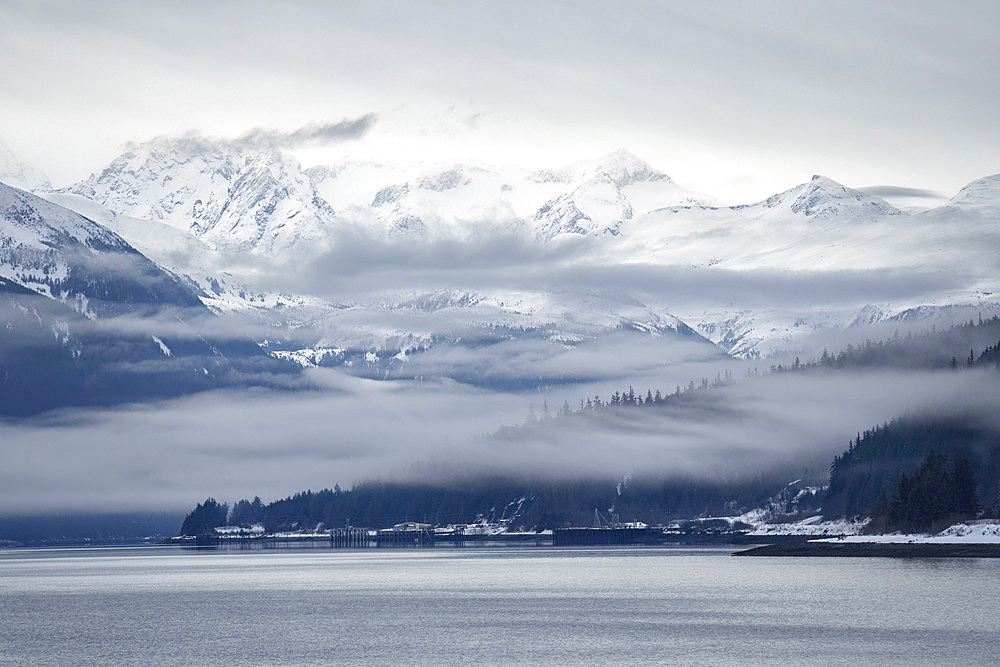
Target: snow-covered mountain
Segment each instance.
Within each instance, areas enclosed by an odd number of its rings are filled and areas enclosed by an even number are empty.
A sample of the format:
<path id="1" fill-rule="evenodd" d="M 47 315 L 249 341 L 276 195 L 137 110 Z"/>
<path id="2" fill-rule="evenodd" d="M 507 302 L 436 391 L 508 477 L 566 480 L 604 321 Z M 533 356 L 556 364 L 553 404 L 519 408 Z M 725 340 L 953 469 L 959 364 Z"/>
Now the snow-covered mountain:
<path id="1" fill-rule="evenodd" d="M 643 265 L 693 268 L 699 273 L 687 276 L 691 288 L 674 291 L 668 286 L 662 296 L 673 312 L 725 349 L 739 356 L 767 355 L 799 348 L 809 340 L 857 327 L 904 321 L 914 323 L 913 312 L 926 322 L 947 325 L 953 318 L 998 310 L 1000 231 L 990 210 L 990 178 L 967 186 L 976 197 L 955 197 L 964 202 L 916 214 L 903 213 L 879 199 L 851 189 L 824 177 L 818 177 L 757 203 L 731 207 L 674 207 L 655 211 L 635 222 L 628 233 L 614 239 L 607 253 Z M 729 285 L 709 298 L 689 296 L 699 285 Z M 881 281 L 897 281 L 892 289 Z M 860 284 L 840 286 L 857 278 Z"/>
<path id="2" fill-rule="evenodd" d="M 41 171 L 19 159 L 6 144 L 0 141 L 0 182 L 16 188 L 28 191 L 45 190 L 52 189 L 49 180 Z"/>
<path id="3" fill-rule="evenodd" d="M 829 178 L 819 175 L 814 175 L 811 180 L 746 208 L 764 210 L 771 216 L 794 214 L 817 220 L 869 217 L 905 214 L 882 199 L 844 186 Z"/>
<path id="4" fill-rule="evenodd" d="M 543 241 L 565 234 L 618 234 L 623 223 L 654 208 L 673 205 L 694 205 L 712 203 L 710 198 L 685 190 L 627 151 L 621 150 L 596 160 L 581 162 L 556 170 L 527 170 L 515 167 L 498 168 L 479 163 L 446 165 L 427 168 L 403 180 L 386 183 L 375 189 L 376 178 L 406 174 L 404 170 L 365 163 L 344 163 L 332 168 L 313 168 L 307 171 L 315 180 L 318 190 L 337 211 L 368 212 L 391 237 L 405 234 L 464 236 L 480 231 L 484 225 L 525 231 Z"/>
<path id="5" fill-rule="evenodd" d="M 603 234 L 618 235 L 627 221 L 657 208 L 672 206 L 705 206 L 714 203 L 711 198 L 688 191 L 678 186 L 665 174 L 656 170 L 626 150 L 620 150 L 599 160 L 578 163 L 558 172 L 535 172 L 535 178 L 572 185 L 572 189 L 548 201 L 539 208 L 534 216 L 538 238 L 549 240 L 561 234 Z"/>
<path id="6" fill-rule="evenodd" d="M 962 188 L 955 196 L 950 199 L 946 205 L 969 209 L 992 210 L 1000 209 L 1000 174 L 995 174 L 974 181 Z"/>
<path id="7" fill-rule="evenodd" d="M 555 344 L 573 345 L 624 329 L 658 331 L 661 323 L 676 317 L 734 355 L 751 356 L 793 349 L 812 334 L 972 303 L 990 308 L 997 291 L 992 219 L 996 176 L 972 183 L 944 207 L 919 214 L 902 212 L 882 200 L 820 176 L 753 204 L 727 207 L 678 186 L 665 174 L 625 151 L 551 170 L 530 170 L 472 162 L 407 168 L 348 160 L 303 171 L 290 156 L 236 144 L 188 138 L 161 139 L 133 148 L 98 175 L 49 198 L 103 222 L 157 262 L 197 283 L 208 306 L 285 331 L 288 347 L 404 351 L 493 329 L 522 331 Z M 921 289 L 881 290 L 879 278 L 862 279 L 867 293 L 834 288 L 843 276 L 882 271 L 970 276 L 961 286 L 928 278 Z M 653 291 L 640 275 L 631 287 L 604 285 L 589 270 L 592 265 L 616 275 L 643 267 L 684 271 Z M 507 272 L 539 271 L 538 285 L 508 280 Z M 340 281 L 354 274 L 351 286 L 330 290 L 322 274 L 331 270 Z M 576 276 L 574 289 L 563 279 L 547 285 L 556 265 Z M 453 282 L 422 284 L 424 275 L 449 271 Z M 417 308 L 413 304 L 438 302 L 443 291 L 450 294 L 446 308 Z M 524 254 L 507 270 L 501 251 Z M 788 297 L 812 281 L 816 287 L 796 298 Z M 495 248 L 497 257 L 475 253 L 477 248 Z M 598 301 L 585 296 L 606 289 Z"/>
<path id="8" fill-rule="evenodd" d="M 193 291 L 142 255 L 121 238 L 106 228 L 76 213 L 21 190 L 0 183 L 0 275 L 38 293 L 72 305 L 83 314 L 92 317 L 108 314 L 118 314 L 148 305 L 201 308 L 201 302 Z"/>
<path id="9" fill-rule="evenodd" d="M 24 191 L 0 183 L 0 369 L 0 414 L 27 414 L 68 405 L 106 404 L 180 394 L 253 380 L 255 371 L 277 372 L 287 368 L 264 355 L 251 339 L 226 335 L 221 328 L 208 326 L 213 317 L 190 284 L 150 261 L 113 232 L 83 216 Z"/>
<path id="10" fill-rule="evenodd" d="M 409 235 L 461 238 L 480 233 L 485 226 L 525 232 L 543 241 L 565 234 L 618 234 L 628 221 L 658 207 L 712 204 L 712 199 L 678 187 L 669 177 L 624 150 L 556 170 L 531 171 L 513 167 L 497 168 L 481 164 L 456 164 L 413 170 L 353 161 L 304 171 L 293 157 L 275 150 L 191 136 L 179 139 L 160 138 L 131 148 L 101 172 L 61 191 L 97 202 L 116 215 L 165 223 L 192 234 L 211 249 L 226 252 L 249 252 L 270 258 L 326 247 L 338 224 L 351 223 L 372 226 L 390 238 Z"/>
<path id="11" fill-rule="evenodd" d="M 189 232 L 211 248 L 270 256 L 325 244 L 335 220 L 334 211 L 317 193 L 310 178 L 304 174 L 297 160 L 281 151 L 193 137 L 178 139 L 160 138 L 131 148 L 102 171 L 63 191 L 95 200 L 117 214 L 135 218 L 159 221 Z"/>

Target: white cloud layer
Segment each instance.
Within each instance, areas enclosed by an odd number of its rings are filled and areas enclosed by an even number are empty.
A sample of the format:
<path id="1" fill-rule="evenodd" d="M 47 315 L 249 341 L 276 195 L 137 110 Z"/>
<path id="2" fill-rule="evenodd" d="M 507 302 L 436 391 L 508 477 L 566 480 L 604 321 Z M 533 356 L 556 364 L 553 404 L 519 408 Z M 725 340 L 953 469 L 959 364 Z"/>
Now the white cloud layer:
<path id="1" fill-rule="evenodd" d="M 521 439 L 498 441 L 482 437 L 502 424 L 521 424 L 531 402 L 539 412 L 543 395 L 478 391 L 452 383 L 415 385 L 357 380 L 329 370 L 313 376 L 325 389 L 307 393 L 209 393 L 167 402 L 109 410 L 69 410 L 30 421 L 0 424 L 5 463 L 0 470 L 0 507 L 4 513 L 63 510 L 187 509 L 208 495 L 229 501 L 258 494 L 270 500 L 301 490 L 346 485 L 369 478 L 453 481 L 497 472 L 549 478 L 619 475 L 638 473 L 721 476 L 756 474 L 780 465 L 825 467 L 855 433 L 904 413 L 961 412 L 995 421 L 1000 407 L 995 391 L 995 371 L 984 371 L 776 376 L 747 381 L 709 394 L 693 408 L 668 412 L 638 409 L 625 416 L 546 429 Z M 593 394 L 595 385 L 564 388 L 547 395 L 553 411 L 565 401 Z M 604 399 L 618 386 L 604 381 Z"/>

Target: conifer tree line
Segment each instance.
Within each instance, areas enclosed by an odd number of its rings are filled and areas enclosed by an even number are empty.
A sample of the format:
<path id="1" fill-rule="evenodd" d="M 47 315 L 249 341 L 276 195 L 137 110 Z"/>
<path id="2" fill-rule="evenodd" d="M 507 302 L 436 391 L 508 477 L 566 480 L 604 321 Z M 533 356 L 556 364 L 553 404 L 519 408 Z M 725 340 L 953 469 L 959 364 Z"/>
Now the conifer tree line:
<path id="1" fill-rule="evenodd" d="M 931 451 L 912 475 L 903 474 L 900 478 L 896 495 L 892 501 L 885 506 L 883 495 L 873 509 L 872 515 L 886 517 L 888 527 L 910 533 L 929 531 L 936 527 L 976 517 L 980 509 L 976 491 L 975 475 L 968 459 L 956 456 L 949 465 L 947 455 Z"/>
<path id="2" fill-rule="evenodd" d="M 988 518 L 1000 518 L 1000 432 L 970 416 L 948 417 L 904 417 L 858 434 L 844 453 L 835 457 L 830 469 L 830 483 L 823 505 L 823 514 L 828 518 L 876 517 L 885 522 L 887 528 L 920 532 L 947 518 L 973 518 L 981 513 Z"/>
<path id="3" fill-rule="evenodd" d="M 928 369 L 990 367 L 1000 368 L 1000 316 L 984 319 L 980 316 L 978 322 L 971 320 L 967 323 L 953 326 L 947 329 L 903 336 L 897 333 L 891 338 L 877 341 L 867 340 L 858 345 L 850 344 L 835 355 L 824 349 L 820 357 L 803 361 L 797 357 L 792 363 L 771 365 L 770 370 L 777 373 L 822 368 L 837 369 L 860 368 L 885 368 Z"/>
<path id="4" fill-rule="evenodd" d="M 850 344 L 833 356 L 825 349 L 819 358 L 802 361 L 798 357 L 789 365 L 776 364 L 770 367 L 771 374 L 816 369 L 885 368 L 918 369 L 1000 367 L 1000 316 L 984 319 L 980 316 L 979 320 L 953 326 L 944 330 L 901 336 L 897 333 L 891 339 L 874 341 L 868 340 L 857 346 Z M 616 391 L 606 400 L 597 395 L 580 399 L 575 409 L 567 400 L 556 412 L 544 400 L 539 414 L 532 405 L 529 409 L 527 423 L 544 422 L 551 418 L 600 412 L 608 408 L 664 405 L 685 394 L 698 390 L 715 389 L 733 384 L 734 376 L 727 370 L 711 379 L 703 377 L 697 382 L 692 380 L 685 386 L 677 385 L 673 392 L 664 393 L 659 389 L 647 389 L 645 394 L 631 387 Z M 998 336 L 997 343 L 985 347 L 977 354 L 972 347 L 961 363 L 951 351 L 994 334 Z M 501 427 L 500 433 L 508 435 L 518 427 Z M 756 370 L 747 370 L 747 376 L 751 378 L 760 375 Z"/>
<path id="5" fill-rule="evenodd" d="M 713 380 L 703 377 L 697 385 L 693 379 L 686 387 L 676 386 L 674 392 L 665 394 L 659 389 L 646 388 L 645 394 L 638 392 L 630 385 L 627 389 L 617 390 L 605 400 L 599 395 L 580 399 L 577 407 L 573 409 L 567 400 L 554 414 L 550 409 L 547 400 L 543 401 L 540 415 L 535 411 L 533 405 L 529 410 L 528 422 L 543 421 L 549 418 L 598 412 L 606 408 L 652 406 L 666 404 L 685 393 L 708 389 L 715 389 L 733 384 L 734 380 L 731 372 L 727 370 L 717 374 Z"/>
<path id="6" fill-rule="evenodd" d="M 180 535 L 198 536 L 211 533 L 215 527 L 227 525 L 229 509 L 227 504 L 221 504 L 213 498 L 209 497 L 202 503 L 198 503 L 193 511 L 187 515 L 182 524 Z"/>

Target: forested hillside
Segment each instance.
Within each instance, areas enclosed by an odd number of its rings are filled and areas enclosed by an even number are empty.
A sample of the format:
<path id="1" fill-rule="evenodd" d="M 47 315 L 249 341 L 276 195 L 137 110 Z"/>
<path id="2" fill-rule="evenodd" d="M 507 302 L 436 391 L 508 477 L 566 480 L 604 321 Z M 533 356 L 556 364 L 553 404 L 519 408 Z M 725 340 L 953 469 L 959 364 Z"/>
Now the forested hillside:
<path id="1" fill-rule="evenodd" d="M 618 520 L 663 524 L 672 520 L 702 515 L 729 515 L 760 506 L 781 493 L 787 478 L 776 475 L 738 481 L 673 480 L 655 479 L 564 482 L 522 481 L 506 479 L 482 480 L 459 486 L 445 485 L 367 482 L 346 490 L 338 488 L 303 492 L 266 504 L 259 499 L 236 501 L 231 508 L 211 498 L 197 505 L 181 527 L 181 534 L 194 535 L 209 532 L 215 525 L 263 525 L 267 531 L 343 527 L 349 525 L 381 528 L 411 520 L 439 525 L 473 523 L 480 519 L 508 525 L 513 530 L 539 530 L 571 526 L 587 526 L 593 524 L 595 511 Z M 795 504 L 795 510 L 816 509 L 816 505 Z"/>
<path id="2" fill-rule="evenodd" d="M 964 460 L 970 463 L 975 482 L 975 492 L 980 506 L 991 511 L 998 508 L 1000 488 L 1000 434 L 995 423 L 986 423 L 974 416 L 928 417 L 900 418 L 861 433 L 843 454 L 835 458 L 831 468 L 830 484 L 823 507 L 824 515 L 829 518 L 863 516 L 888 513 L 892 502 L 899 494 L 901 477 L 913 476 L 932 453 L 948 460 L 943 462 L 932 456 L 932 463 L 940 467 Z"/>
<path id="3" fill-rule="evenodd" d="M 831 353 L 825 350 L 818 359 L 796 360 L 792 365 L 772 365 L 771 371 L 780 372 L 818 368 L 845 369 L 905 369 L 914 370 L 990 366 L 1000 365 L 1000 317 L 995 316 L 988 319 L 979 318 L 953 327 L 916 334 L 910 333 L 905 336 L 896 335 L 885 340 L 867 340 L 858 345 L 847 345 L 842 351 Z"/>

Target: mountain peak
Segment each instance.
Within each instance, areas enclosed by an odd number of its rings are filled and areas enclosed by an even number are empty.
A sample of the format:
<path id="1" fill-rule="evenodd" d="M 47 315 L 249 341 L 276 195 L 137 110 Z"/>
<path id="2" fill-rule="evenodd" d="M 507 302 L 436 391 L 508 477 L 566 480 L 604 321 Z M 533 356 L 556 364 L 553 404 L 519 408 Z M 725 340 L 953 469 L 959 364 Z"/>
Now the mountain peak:
<path id="1" fill-rule="evenodd" d="M 141 144 L 133 144 L 104 170 L 65 190 L 92 199 L 120 215 L 157 221 L 191 232 L 211 247 L 267 253 L 277 247 L 324 242 L 335 213 L 318 194 L 312 181 L 295 158 L 274 148 L 251 146 L 245 142 L 216 140 L 192 134 L 179 137 L 162 136 Z"/>
<path id="2" fill-rule="evenodd" d="M 649 164 L 627 149 L 622 147 L 603 156 L 597 159 L 600 164 L 617 165 L 629 165 L 638 168 L 650 169 Z"/>
<path id="3" fill-rule="evenodd" d="M 594 177 L 607 177 L 620 188 L 635 183 L 652 181 L 673 182 L 665 173 L 660 172 L 625 148 L 620 149 L 594 160 L 581 162 L 576 165 L 585 176 Z"/>
<path id="4" fill-rule="evenodd" d="M 844 216 L 857 217 L 867 215 L 900 215 L 904 213 L 882 199 L 847 187 L 826 176 L 814 174 L 809 181 L 781 193 L 772 196 L 758 205 L 767 209 L 789 212 L 814 219 L 824 219 Z"/>
<path id="5" fill-rule="evenodd" d="M 994 207 L 1000 206 L 1000 174 L 994 174 L 973 181 L 966 185 L 953 197 L 949 200 L 948 205 L 975 207 L 989 206 Z"/>
<path id="6" fill-rule="evenodd" d="M 41 171 L 19 159 L 6 144 L 0 141 L 0 181 L 9 185 L 25 191 L 46 190 L 52 189 L 49 180 Z"/>

